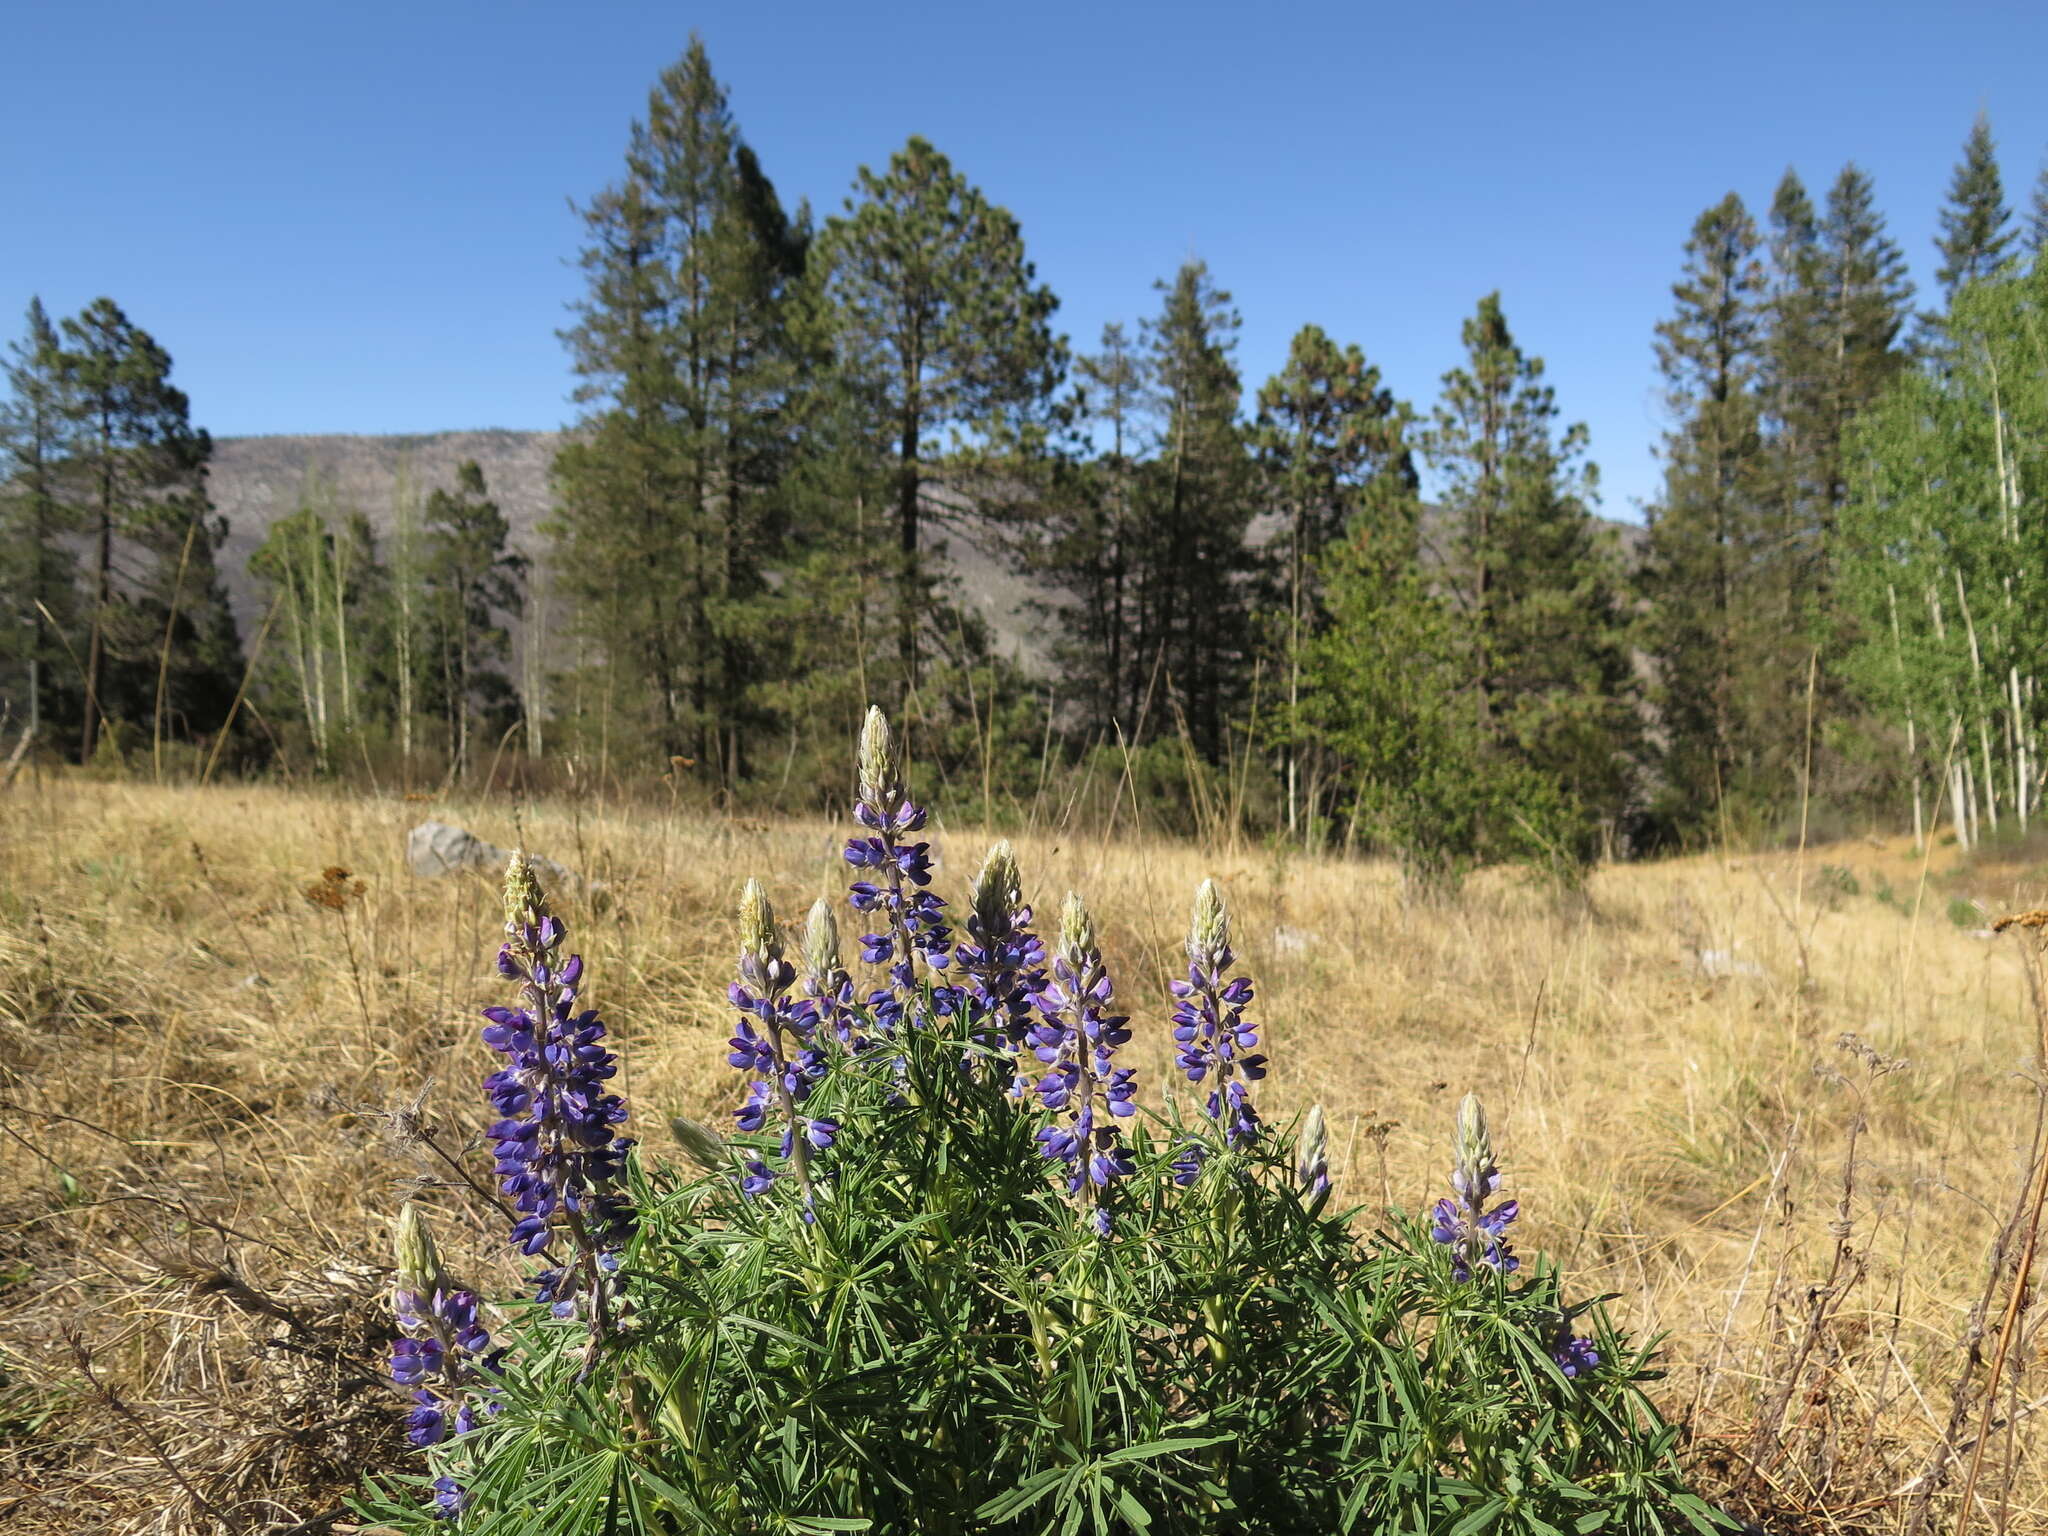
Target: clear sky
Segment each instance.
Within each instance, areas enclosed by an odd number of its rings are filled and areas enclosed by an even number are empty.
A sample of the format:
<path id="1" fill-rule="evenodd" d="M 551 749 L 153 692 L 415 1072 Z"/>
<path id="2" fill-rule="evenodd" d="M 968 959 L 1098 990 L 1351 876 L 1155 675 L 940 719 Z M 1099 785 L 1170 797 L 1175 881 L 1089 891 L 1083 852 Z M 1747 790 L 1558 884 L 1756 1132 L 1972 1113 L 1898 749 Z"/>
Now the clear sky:
<path id="1" fill-rule="evenodd" d="M 1033 4 L 579 3 L 11 0 L 0 46 L 0 300 L 10 335 L 31 293 L 65 314 L 106 292 L 171 350 L 198 421 L 218 434 L 555 427 L 573 415 L 557 329 L 576 290 L 579 224 L 570 207 L 612 178 L 652 77 L 700 29 L 745 133 L 786 198 L 836 211 L 855 172 L 921 132 L 1021 221 L 1031 257 L 1062 300 L 1060 328 L 1089 347 L 1105 321 L 1150 313 L 1152 281 L 1198 253 L 1243 311 L 1240 364 L 1251 387 L 1283 362 L 1288 336 L 1306 321 L 1363 346 L 1400 394 L 1425 404 L 1457 356 L 1459 322 L 1495 286 L 1523 347 L 1546 358 L 1566 416 L 1589 421 L 1609 516 L 1631 517 L 1657 484 L 1652 448 L 1663 426 L 1650 344 L 1693 217 L 1732 187 L 1760 211 L 1788 163 L 1820 194 L 1847 158 L 1866 167 L 1925 292 L 1936 212 L 1973 113 L 1990 112 L 2015 210 L 2023 208 L 2048 146 L 2048 3 L 1923 3 L 1515 4 Z"/>

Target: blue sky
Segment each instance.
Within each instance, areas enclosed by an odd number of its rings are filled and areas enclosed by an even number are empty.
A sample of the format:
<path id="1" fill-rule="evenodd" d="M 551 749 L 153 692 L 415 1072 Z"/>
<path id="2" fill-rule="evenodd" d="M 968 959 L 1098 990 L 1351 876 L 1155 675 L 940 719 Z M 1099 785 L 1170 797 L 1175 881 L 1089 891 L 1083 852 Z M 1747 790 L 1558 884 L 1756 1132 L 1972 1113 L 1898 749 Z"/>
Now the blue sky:
<path id="1" fill-rule="evenodd" d="M 579 224 L 569 206 L 612 178 L 652 77 L 700 29 L 745 132 L 785 196 L 836 211 L 855 171 L 921 132 L 1021 221 L 1032 258 L 1062 300 L 1060 328 L 1090 347 L 1104 322 L 1151 312 L 1151 283 L 1193 252 L 1206 260 L 1244 314 L 1239 364 L 1254 387 L 1305 321 L 1362 345 L 1399 393 L 1426 404 L 1478 296 L 1497 286 L 1519 340 L 1546 360 L 1566 416 L 1589 421 L 1609 515 L 1629 517 L 1657 485 L 1652 446 L 1664 426 L 1650 346 L 1693 217 L 1732 187 L 1760 210 L 1788 163 L 1819 193 L 1847 158 L 1863 164 L 1925 290 L 1936 214 L 1971 115 L 1990 111 L 2014 209 L 2023 207 L 2048 145 L 2048 7 L 2041 4 L 1625 4 L 1001 5 L 454 3 L 15 0 L 0 61 L 0 303 L 10 335 L 31 293 L 66 314 L 106 292 L 170 349 L 198 420 L 218 434 L 556 426 L 573 415 L 557 329 L 576 290 Z"/>

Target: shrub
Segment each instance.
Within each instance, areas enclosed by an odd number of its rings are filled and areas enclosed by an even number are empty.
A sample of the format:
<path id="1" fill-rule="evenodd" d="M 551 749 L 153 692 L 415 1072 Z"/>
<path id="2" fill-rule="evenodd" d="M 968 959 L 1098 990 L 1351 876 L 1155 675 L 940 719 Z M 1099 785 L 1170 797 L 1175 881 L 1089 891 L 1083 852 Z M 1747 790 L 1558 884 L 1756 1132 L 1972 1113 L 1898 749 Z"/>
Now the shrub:
<path id="1" fill-rule="evenodd" d="M 1554 1268 L 1518 1260 L 1483 1109 L 1469 1096 L 1459 1110 L 1450 1193 L 1423 1222 L 1395 1216 L 1369 1238 L 1332 1201 L 1321 1112 L 1281 1134 L 1261 1121 L 1254 1095 L 1265 1064 L 1221 893 L 1199 889 L 1172 1016 L 1178 1066 L 1194 1091 L 1147 1109 L 1116 1050 L 1132 1037 L 1083 901 L 1069 895 L 1050 944 L 1039 937 L 1008 846 L 991 850 L 957 935 L 930 882 L 924 812 L 907 800 L 879 713 L 863 735 L 852 892 L 868 986 L 844 967 L 833 908 L 817 904 L 792 962 L 765 892 L 750 882 L 742 899 L 731 1062 L 748 1082 L 732 1137 L 678 1121 L 682 1157 L 670 1162 L 628 1147 L 601 1022 L 575 1005 L 582 970 L 523 861 L 512 861 L 502 974 L 520 984 L 521 1006 L 487 1010 L 486 1039 L 507 1061 L 486 1085 L 501 1118 L 491 1129 L 515 1244 L 538 1261 L 532 1296 L 491 1310 L 445 1275 L 419 1210 L 401 1212 L 394 1377 L 415 1395 L 410 1424 L 426 1467 L 368 1484 L 358 1512 L 396 1530 L 487 1533 L 934 1532 L 1715 1532 L 1721 1519 L 1681 1485 L 1669 1427 L 1643 1394 L 1651 1356 L 1616 1333 L 1596 1303 L 1567 1303 Z"/>

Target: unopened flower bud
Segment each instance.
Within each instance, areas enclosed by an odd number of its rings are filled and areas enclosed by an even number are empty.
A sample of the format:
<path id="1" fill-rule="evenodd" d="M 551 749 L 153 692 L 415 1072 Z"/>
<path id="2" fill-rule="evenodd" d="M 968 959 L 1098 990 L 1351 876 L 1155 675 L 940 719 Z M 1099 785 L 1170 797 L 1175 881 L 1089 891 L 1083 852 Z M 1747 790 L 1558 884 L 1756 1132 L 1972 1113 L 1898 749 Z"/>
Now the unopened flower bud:
<path id="1" fill-rule="evenodd" d="M 803 952 L 807 976 L 821 987 L 831 987 L 843 971 L 837 922 L 830 903 L 820 897 L 810 910 L 805 929 Z"/>
<path id="2" fill-rule="evenodd" d="M 443 1274 L 435 1243 L 417 1207 L 406 1201 L 399 1214 L 396 1229 L 397 1286 L 399 1290 L 430 1296 L 443 1286 Z"/>
<path id="3" fill-rule="evenodd" d="M 1495 1162 L 1485 1110 L 1476 1095 L 1468 1093 L 1459 1105 L 1454 1151 L 1457 1169 L 1468 1190 L 1477 1190 L 1493 1171 Z"/>
<path id="4" fill-rule="evenodd" d="M 773 910 L 758 880 L 750 878 L 745 884 L 739 906 L 739 927 L 742 952 L 754 957 L 765 965 L 780 959 L 782 952 L 781 939 L 775 925 Z"/>
<path id="5" fill-rule="evenodd" d="M 1328 1188 L 1327 1130 L 1323 1107 L 1318 1103 L 1312 1105 L 1303 1123 L 1297 1142 L 1297 1177 L 1303 1188 L 1313 1194 Z"/>
<path id="6" fill-rule="evenodd" d="M 1187 944 L 1189 959 L 1210 969 L 1218 963 L 1217 958 L 1229 945 L 1230 926 L 1228 913 L 1219 889 L 1213 879 L 1204 879 L 1197 889 Z"/>
<path id="7" fill-rule="evenodd" d="M 1092 919 L 1079 893 L 1069 892 L 1063 905 L 1060 924 L 1060 950 L 1062 958 L 1077 971 L 1085 969 L 1098 957 L 1099 947 Z"/>
<path id="8" fill-rule="evenodd" d="M 999 937 L 1008 931 L 1014 911 L 1022 899 L 1020 870 L 1012 848 L 1007 840 L 999 840 L 990 849 L 974 885 L 973 906 L 984 940 Z"/>
<path id="9" fill-rule="evenodd" d="M 860 798 L 869 804 L 892 812 L 902 797 L 899 765 L 888 722 L 879 707 L 871 706 L 865 719 L 859 742 L 858 763 Z"/>
<path id="10" fill-rule="evenodd" d="M 681 1149 L 696 1163 L 708 1172 L 715 1172 L 729 1165 L 729 1144 L 713 1130 L 687 1117 L 675 1116 L 670 1119 L 671 1132 Z"/>
<path id="11" fill-rule="evenodd" d="M 545 913 L 545 898 L 534 877 L 532 869 L 522 850 L 515 849 L 509 858 L 504 885 L 504 906 L 508 926 L 533 922 Z"/>

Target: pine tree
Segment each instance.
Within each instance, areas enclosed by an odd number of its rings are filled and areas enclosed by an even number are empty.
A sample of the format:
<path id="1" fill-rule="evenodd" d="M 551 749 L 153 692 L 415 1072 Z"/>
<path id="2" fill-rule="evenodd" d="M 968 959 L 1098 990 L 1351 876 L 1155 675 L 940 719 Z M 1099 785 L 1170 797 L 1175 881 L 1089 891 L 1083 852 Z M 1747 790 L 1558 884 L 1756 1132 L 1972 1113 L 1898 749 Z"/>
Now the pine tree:
<path id="1" fill-rule="evenodd" d="M 62 364 L 59 334 L 38 299 L 30 301 L 24 338 L 12 344 L 5 374 L 9 394 L 0 404 L 0 661 L 7 663 L 4 691 L 35 738 L 55 719 L 71 719 L 78 700 L 64 665 L 65 648 L 76 625 L 78 603 L 76 559 L 65 537 L 75 530 L 77 519 L 64 494 L 63 477 L 78 422 Z"/>
<path id="2" fill-rule="evenodd" d="M 1948 203 L 1939 216 L 1941 232 L 1935 243 L 1943 261 L 1936 274 L 1946 299 L 1951 300 L 1962 286 L 1994 274 L 2007 256 L 2013 237 L 1988 117 L 1980 111 L 1973 123 L 1951 182 Z"/>
<path id="3" fill-rule="evenodd" d="M 2048 251 L 2048 163 L 2044 163 L 2033 187 L 2027 223 L 2022 236 L 2022 243 L 2025 254 L 2038 263 Z"/>
<path id="4" fill-rule="evenodd" d="M 1904 359 L 1896 344 L 1912 301 L 1903 256 L 1884 231 L 1869 178 L 1853 164 L 1844 167 L 1830 191 L 1825 217 L 1817 216 L 1793 174 L 1788 172 L 1773 208 L 1768 343 L 1763 397 L 1774 478 L 1767 535 L 1784 559 L 1779 622 L 1791 638 L 1789 669 L 1803 679 L 1811 644 L 1830 615 L 1835 521 L 1847 491 L 1842 444 L 1848 421 L 1882 392 Z"/>
<path id="5" fill-rule="evenodd" d="M 191 731 L 209 730 L 225 712 L 222 688 L 234 688 L 235 655 L 212 555 L 221 530 L 208 522 L 203 477 L 212 446 L 205 433 L 191 428 L 187 397 L 170 383 L 171 357 L 109 299 L 100 298 L 62 325 L 62 370 L 80 417 L 72 463 L 92 540 L 92 585 L 84 685 L 81 755 L 92 758 L 103 718 L 120 715 L 137 722 L 161 715 L 170 661 L 177 662 L 178 691 L 190 701 L 181 711 Z M 153 559 L 152 571 L 136 591 L 122 591 L 115 582 L 116 540 L 137 540 Z M 193 644 L 177 646 L 181 622 Z"/>
<path id="6" fill-rule="evenodd" d="M 1120 323 L 1105 324 L 1097 352 L 1076 358 L 1077 389 L 1070 408 L 1078 427 L 1107 436 L 1100 447 L 1084 441 L 1064 467 L 1040 523 L 1047 544 L 1035 553 L 1041 570 L 1071 598 L 1059 611 L 1067 632 L 1055 649 L 1062 676 L 1070 681 L 1086 734 L 1107 738 L 1133 727 L 1144 683 L 1129 633 L 1135 605 L 1134 564 L 1139 479 L 1143 472 L 1140 440 L 1146 388 L 1145 361 Z"/>
<path id="7" fill-rule="evenodd" d="M 1305 834 L 1303 811 L 1313 816 L 1319 797 L 1312 781 L 1304 798 L 1301 760 L 1308 741 L 1301 707 L 1306 646 L 1324 626 L 1319 574 L 1323 555 L 1370 506 L 1382 518 L 1395 506 L 1407 513 L 1419 483 L 1406 439 L 1413 412 L 1394 398 L 1356 344 L 1341 347 L 1313 324 L 1295 334 L 1286 366 L 1260 389 L 1254 434 L 1270 502 L 1286 519 L 1281 595 L 1285 616 L 1274 644 L 1286 678 L 1286 712 L 1282 723 L 1287 823 L 1290 834 Z"/>
<path id="8" fill-rule="evenodd" d="M 509 524 L 489 494 L 479 465 L 469 460 L 459 465 L 455 490 L 436 489 L 428 498 L 425 515 L 427 619 L 439 670 L 440 696 L 449 724 L 451 762 L 458 776 L 472 766 L 471 722 L 480 712 L 487 720 L 502 720 L 509 712 L 515 695 L 505 670 L 510 660 L 508 631 L 499 619 L 520 614 L 525 560 L 507 548 Z"/>
<path id="9" fill-rule="evenodd" d="M 1180 718 L 1201 756 L 1216 762 L 1224 755 L 1226 722 L 1243 693 L 1251 647 L 1248 582 L 1254 564 L 1245 542 L 1255 500 L 1247 439 L 1237 416 L 1241 385 L 1233 357 L 1240 318 L 1203 263 L 1189 260 L 1171 280 L 1154 284 L 1164 296 L 1160 314 L 1142 327 L 1157 440 L 1141 489 L 1134 542 L 1137 569 L 1136 660 L 1147 671 L 1146 696 L 1158 693 Z M 1132 726 L 1133 737 L 1144 739 L 1175 723 L 1157 706 Z"/>
<path id="10" fill-rule="evenodd" d="M 893 459 L 893 496 L 897 554 L 895 619 L 902 699 L 917 690 L 923 621 L 933 611 L 923 557 L 926 487 L 936 435 L 949 430 L 970 436 L 998 434 L 1016 418 L 1042 409 L 1051 398 L 1065 359 L 1049 325 L 1057 300 L 1036 278 L 1015 219 L 976 189 L 927 141 L 913 136 L 880 175 L 863 166 L 843 216 L 830 220 L 820 240 L 821 283 L 835 364 L 851 392 L 872 401 L 877 449 Z"/>
<path id="11" fill-rule="evenodd" d="M 1644 639 L 1657 667 L 1656 702 L 1661 729 L 1664 816 L 1681 825 L 1708 811 L 1727 793 L 1769 773 L 1765 762 L 1779 740 L 1774 721 L 1756 718 L 1772 701 L 1759 683 L 1757 575 L 1771 556 L 1761 527 L 1762 451 L 1757 384 L 1763 361 L 1763 280 L 1758 229 L 1738 196 L 1732 192 L 1698 218 L 1686 243 L 1686 272 L 1672 290 L 1677 312 L 1657 327 L 1656 352 L 1675 426 L 1666 436 L 1664 493 L 1649 511 L 1644 583 L 1650 602 Z"/>
<path id="12" fill-rule="evenodd" d="M 693 38 L 683 59 L 663 73 L 650 93 L 647 118 L 633 126 L 624 178 L 585 207 L 587 293 L 567 340 L 590 412 L 555 464 L 560 505 L 555 586 L 574 606 L 578 631 L 602 651 L 604 691 L 641 724 L 664 755 L 686 755 L 727 779 L 741 769 L 748 693 L 756 684 L 761 640 L 750 606 L 778 535 L 773 495 L 792 447 L 791 397 L 800 367 L 786 332 L 785 301 L 804 264 L 807 231 L 790 221 L 738 131 L 700 39 Z"/>
<path id="13" fill-rule="evenodd" d="M 1589 509 L 1598 474 L 1583 461 L 1587 438 L 1583 424 L 1556 430 L 1558 409 L 1538 358 L 1526 356 L 1514 341 L 1496 294 L 1489 294 L 1462 328 L 1468 366 L 1448 372 L 1423 452 L 1445 482 L 1441 501 L 1455 531 L 1449 583 L 1464 631 L 1463 693 L 1484 750 L 1554 785 L 1573 815 L 1543 835 L 1570 861 L 1592 856 L 1603 821 L 1611 826 L 1626 811 L 1633 787 L 1637 737 L 1633 683 L 1614 553 L 1595 528 Z"/>

